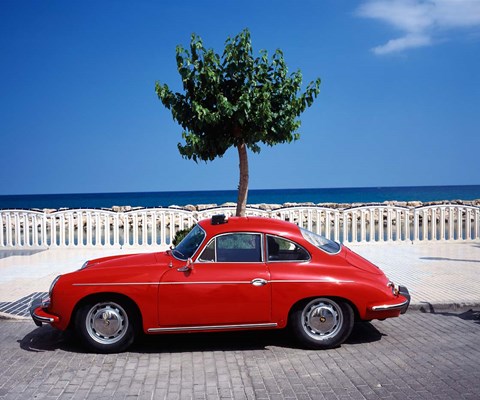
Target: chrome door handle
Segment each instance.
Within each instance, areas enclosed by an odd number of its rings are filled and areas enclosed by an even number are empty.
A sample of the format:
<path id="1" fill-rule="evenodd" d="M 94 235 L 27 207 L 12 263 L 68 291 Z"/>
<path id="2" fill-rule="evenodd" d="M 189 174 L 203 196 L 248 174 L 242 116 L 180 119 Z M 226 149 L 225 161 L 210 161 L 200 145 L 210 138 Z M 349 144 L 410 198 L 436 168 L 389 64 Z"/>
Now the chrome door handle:
<path id="1" fill-rule="evenodd" d="M 251 283 L 253 286 L 262 286 L 268 283 L 267 282 L 265 279 L 258 278 L 256 278 L 252 280 Z"/>

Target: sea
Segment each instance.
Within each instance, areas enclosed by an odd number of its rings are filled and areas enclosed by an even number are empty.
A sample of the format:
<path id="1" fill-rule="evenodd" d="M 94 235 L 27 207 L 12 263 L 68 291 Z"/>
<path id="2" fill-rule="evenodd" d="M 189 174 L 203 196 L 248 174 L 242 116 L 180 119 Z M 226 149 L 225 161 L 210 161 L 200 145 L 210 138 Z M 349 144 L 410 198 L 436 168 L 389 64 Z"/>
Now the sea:
<path id="1" fill-rule="evenodd" d="M 248 196 L 248 204 L 252 204 L 319 203 L 379 203 L 387 201 L 419 201 L 424 202 L 450 200 L 471 200 L 480 199 L 480 185 L 459 185 L 455 186 L 414 186 L 392 187 L 340 188 L 270 189 L 250 189 Z M 171 191 L 149 192 L 97 193 L 25 195 L 0 195 L 0 209 L 91 208 L 110 208 L 114 206 L 151 207 L 158 207 L 179 206 L 203 204 L 215 204 L 219 205 L 229 202 L 236 202 L 237 196 L 237 190 L 208 190 L 204 191 Z"/>

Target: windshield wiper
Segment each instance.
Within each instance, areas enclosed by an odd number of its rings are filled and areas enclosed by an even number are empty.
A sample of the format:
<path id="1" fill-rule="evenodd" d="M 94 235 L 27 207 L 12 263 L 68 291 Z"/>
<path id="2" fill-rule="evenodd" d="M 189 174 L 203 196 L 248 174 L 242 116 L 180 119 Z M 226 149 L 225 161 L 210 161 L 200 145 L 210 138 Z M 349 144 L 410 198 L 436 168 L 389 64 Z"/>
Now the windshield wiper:
<path id="1" fill-rule="evenodd" d="M 181 259 L 186 260 L 188 257 L 185 256 L 182 252 L 175 248 L 175 249 L 172 250 L 172 254 L 175 256 L 173 253 L 175 252 L 179 254 L 181 258 Z"/>

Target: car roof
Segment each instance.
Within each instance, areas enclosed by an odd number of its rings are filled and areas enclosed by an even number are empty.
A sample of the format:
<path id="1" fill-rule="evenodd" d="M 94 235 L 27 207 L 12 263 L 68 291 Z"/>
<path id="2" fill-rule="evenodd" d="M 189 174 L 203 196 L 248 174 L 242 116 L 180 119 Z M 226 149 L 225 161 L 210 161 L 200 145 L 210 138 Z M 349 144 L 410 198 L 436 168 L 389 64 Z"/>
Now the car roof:
<path id="1" fill-rule="evenodd" d="M 266 233 L 289 236 L 296 236 L 300 234 L 298 226 L 292 223 L 272 218 L 264 217 L 252 217 L 233 217 L 225 218 L 225 222 L 216 223 L 211 219 L 206 219 L 199 222 L 199 225 L 211 235 L 215 235 L 228 232 L 259 232 Z"/>

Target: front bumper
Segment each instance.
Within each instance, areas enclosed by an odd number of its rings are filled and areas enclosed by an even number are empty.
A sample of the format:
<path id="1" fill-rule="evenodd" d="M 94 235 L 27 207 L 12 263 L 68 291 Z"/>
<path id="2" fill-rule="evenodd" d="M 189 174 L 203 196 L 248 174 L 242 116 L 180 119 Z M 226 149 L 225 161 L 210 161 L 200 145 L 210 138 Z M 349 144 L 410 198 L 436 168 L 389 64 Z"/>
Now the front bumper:
<path id="1" fill-rule="evenodd" d="M 411 299 L 411 295 L 410 295 L 408 290 L 407 287 L 403 286 L 400 286 L 400 292 L 399 290 L 400 295 L 406 298 L 407 300 L 406 304 L 402 307 L 401 312 L 401 314 L 405 314 L 409 306 Z"/>
<path id="2" fill-rule="evenodd" d="M 59 317 L 48 313 L 46 309 L 49 303 L 49 299 L 43 299 L 37 298 L 32 301 L 30 308 L 30 314 L 34 322 L 37 326 L 41 327 L 43 323 L 52 324 L 59 321 Z"/>
<path id="3" fill-rule="evenodd" d="M 408 289 L 404 286 L 399 286 L 399 296 L 405 298 L 396 302 L 389 304 L 385 304 L 372 307 L 372 310 L 377 312 L 388 311 L 400 310 L 400 314 L 405 314 L 409 306 L 411 299 Z"/>

